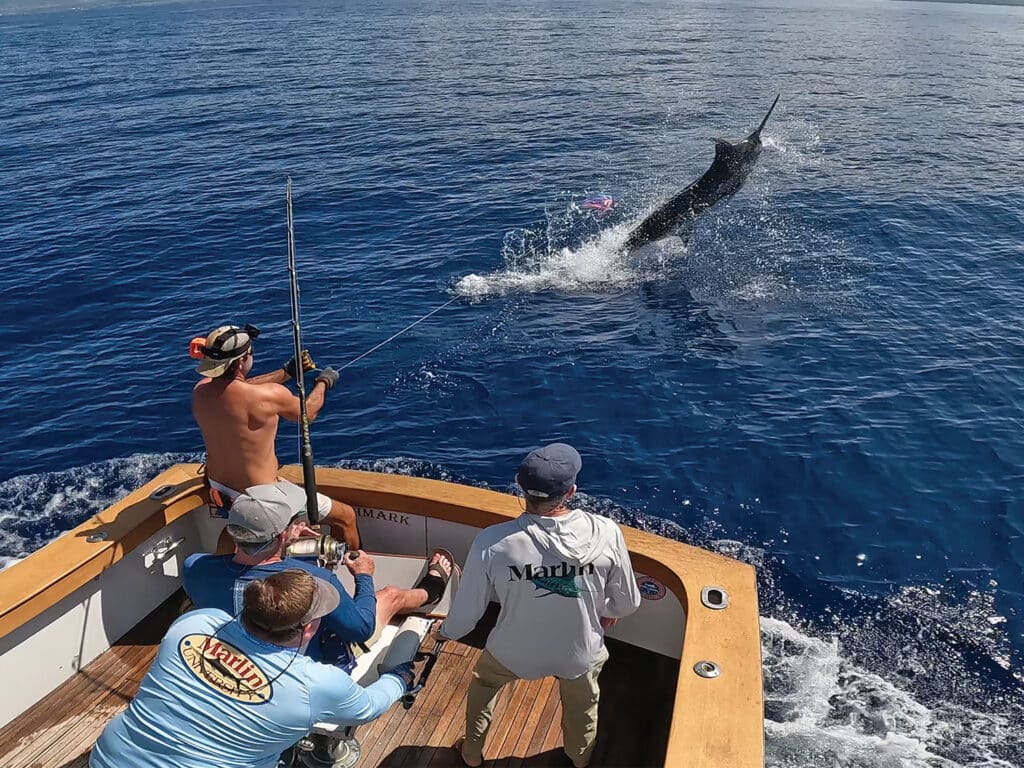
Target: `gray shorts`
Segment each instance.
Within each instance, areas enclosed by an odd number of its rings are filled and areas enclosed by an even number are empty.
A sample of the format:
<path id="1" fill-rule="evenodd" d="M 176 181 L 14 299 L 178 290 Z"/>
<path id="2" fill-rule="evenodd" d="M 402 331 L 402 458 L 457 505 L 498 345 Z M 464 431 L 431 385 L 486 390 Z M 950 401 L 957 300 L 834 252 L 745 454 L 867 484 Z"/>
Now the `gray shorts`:
<path id="1" fill-rule="evenodd" d="M 242 493 L 208 477 L 207 479 L 210 487 L 219 493 L 229 505 L 238 496 Z M 331 509 L 333 503 L 331 498 L 319 492 L 317 496 L 319 515 L 321 519 L 327 516 Z M 295 484 L 285 480 L 282 478 L 278 478 L 278 482 L 284 482 L 295 487 L 300 487 Z M 227 513 L 225 508 L 224 513 L 217 516 L 226 518 Z M 211 504 L 211 511 L 214 507 Z"/>

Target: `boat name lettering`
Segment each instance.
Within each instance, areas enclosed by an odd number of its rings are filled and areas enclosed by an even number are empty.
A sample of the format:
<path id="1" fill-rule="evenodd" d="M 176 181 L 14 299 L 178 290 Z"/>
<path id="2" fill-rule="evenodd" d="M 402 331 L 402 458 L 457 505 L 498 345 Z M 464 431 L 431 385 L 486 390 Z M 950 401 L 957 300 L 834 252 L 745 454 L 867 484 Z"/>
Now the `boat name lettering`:
<path id="1" fill-rule="evenodd" d="M 550 566 L 526 564 L 521 568 L 514 565 L 507 566 L 509 571 L 509 581 L 515 581 L 552 578 L 572 578 L 583 575 L 590 575 L 595 573 L 595 565 L 591 563 L 583 566 L 578 566 L 565 562 Z"/>
<path id="2" fill-rule="evenodd" d="M 409 526 L 409 516 L 394 512 L 362 508 L 357 508 L 356 510 L 359 517 L 381 520 L 405 526 Z"/>

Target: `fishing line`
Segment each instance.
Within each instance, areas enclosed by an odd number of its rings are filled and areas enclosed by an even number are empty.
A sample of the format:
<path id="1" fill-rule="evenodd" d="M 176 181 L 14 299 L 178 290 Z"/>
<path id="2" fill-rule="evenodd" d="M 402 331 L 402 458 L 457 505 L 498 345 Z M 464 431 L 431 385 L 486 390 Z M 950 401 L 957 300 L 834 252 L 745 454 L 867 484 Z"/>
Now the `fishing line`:
<path id="1" fill-rule="evenodd" d="M 370 349 L 339 368 L 339 372 L 356 363 L 405 333 L 414 327 L 455 302 L 459 300 L 460 296 L 456 296 L 436 308 Z"/>

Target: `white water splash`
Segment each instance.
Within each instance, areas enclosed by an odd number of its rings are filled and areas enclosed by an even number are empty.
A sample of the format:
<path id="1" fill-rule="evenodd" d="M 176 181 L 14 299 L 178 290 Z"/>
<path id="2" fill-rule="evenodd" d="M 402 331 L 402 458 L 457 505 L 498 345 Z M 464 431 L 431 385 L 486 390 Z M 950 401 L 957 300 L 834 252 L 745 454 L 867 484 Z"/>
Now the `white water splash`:
<path id="1" fill-rule="evenodd" d="M 138 454 L 128 457 L 108 460 L 57 472 L 16 476 L 0 483 L 0 555 L 6 560 L 16 560 L 33 552 L 107 507 L 175 463 L 197 461 L 197 454 Z"/>
<path id="2" fill-rule="evenodd" d="M 787 120 L 763 136 L 763 146 L 771 151 L 778 153 L 783 165 L 795 168 L 808 167 L 820 167 L 825 163 L 822 151 L 822 140 L 815 127 L 805 123 L 799 124 Z"/>
<path id="3" fill-rule="evenodd" d="M 474 300 L 517 293 L 532 293 L 551 290 L 567 292 L 597 291 L 626 286 L 643 278 L 642 270 L 623 256 L 622 246 L 632 226 L 623 224 L 604 231 L 595 239 L 575 248 L 562 248 L 549 253 L 527 257 L 516 253 L 506 257 L 508 263 L 505 268 L 491 273 L 466 275 L 453 286 L 456 294 Z"/>
<path id="4" fill-rule="evenodd" d="M 998 755 L 1001 745 L 1013 736 L 1016 726 L 1006 717 L 949 703 L 931 709 L 885 679 L 859 668 L 841 655 L 838 642 L 810 638 L 782 620 L 761 617 L 765 697 L 766 765 L 775 768 L 818 768 L 822 766 L 852 768 L 1016 768 Z"/>
<path id="5" fill-rule="evenodd" d="M 778 185 L 803 185 L 809 173 L 818 173 L 825 162 L 821 139 L 814 126 L 804 123 L 780 122 L 764 139 L 766 150 L 755 174 L 736 198 L 715 207 L 700 217 L 686 246 L 681 239 L 668 237 L 628 256 L 622 247 L 630 231 L 680 186 L 639 186 L 626 196 L 648 201 L 643 211 L 632 209 L 627 219 L 594 233 L 594 221 L 583 214 L 574 200 L 563 206 L 549 205 L 543 225 L 507 232 L 501 255 L 504 266 L 492 272 L 468 274 L 455 281 L 453 293 L 473 301 L 514 294 L 553 291 L 572 293 L 613 291 L 652 281 L 679 280 L 700 299 L 756 306 L 767 301 L 809 302 L 827 307 L 844 305 L 834 294 L 844 292 L 848 276 L 842 264 L 849 254 L 844 243 L 836 241 L 829 232 L 778 207 L 774 190 Z"/>

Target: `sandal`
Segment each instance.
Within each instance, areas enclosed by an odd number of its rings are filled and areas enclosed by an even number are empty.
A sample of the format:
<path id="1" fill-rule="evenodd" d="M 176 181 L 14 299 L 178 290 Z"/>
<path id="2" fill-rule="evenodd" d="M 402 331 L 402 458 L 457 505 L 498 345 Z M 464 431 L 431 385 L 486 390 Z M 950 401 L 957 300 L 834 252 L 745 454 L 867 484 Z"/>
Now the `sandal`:
<path id="1" fill-rule="evenodd" d="M 428 594 L 428 602 L 416 609 L 417 612 L 428 612 L 439 604 L 447 590 L 451 581 L 455 579 L 452 589 L 456 589 L 461 577 L 461 569 L 454 557 L 448 550 L 441 548 L 435 548 L 431 554 L 432 561 L 436 555 L 445 558 L 451 565 L 451 570 L 446 572 L 445 567 L 438 563 L 428 561 L 427 571 L 423 578 L 417 583 L 414 589 L 424 589 Z M 429 600 L 430 595 L 435 589 L 437 597 L 433 600 Z"/>

